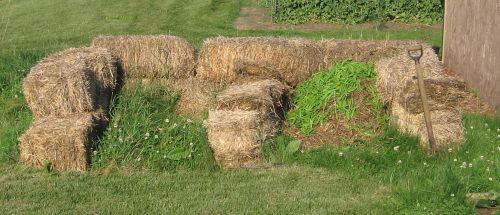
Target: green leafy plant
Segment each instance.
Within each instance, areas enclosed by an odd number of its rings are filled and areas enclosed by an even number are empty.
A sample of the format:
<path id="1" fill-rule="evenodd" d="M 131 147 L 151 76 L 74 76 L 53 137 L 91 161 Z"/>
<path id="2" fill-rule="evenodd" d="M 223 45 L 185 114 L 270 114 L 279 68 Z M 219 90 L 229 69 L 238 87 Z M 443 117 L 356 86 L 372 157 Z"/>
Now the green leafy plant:
<path id="1" fill-rule="evenodd" d="M 442 0 L 419 1 L 417 0 L 368 0 L 364 1 L 350 0 L 331 0 L 327 1 L 293 0 L 278 0 L 279 7 L 274 14 L 274 20 L 295 23 L 301 23 L 310 21 L 315 22 L 322 22 L 327 21 L 341 23 L 352 24 L 373 21 L 390 21 L 418 23 L 435 23 L 443 20 L 443 12 L 444 4 Z M 259 4 L 268 6 L 273 4 L 271 0 L 264 0 Z"/>
<path id="2" fill-rule="evenodd" d="M 336 66 L 327 71 L 317 73 L 297 87 L 293 99 L 293 109 L 287 115 L 288 120 L 295 126 L 301 129 L 304 134 L 311 134 L 315 125 L 323 123 L 333 115 L 338 116 L 342 113 L 347 120 L 352 118 L 356 113 L 353 101 L 350 96 L 352 92 L 360 90 L 365 90 L 361 82 L 366 81 L 374 82 L 376 76 L 373 64 L 361 63 L 348 60 L 339 62 Z M 381 108 L 377 101 L 376 90 L 370 89 L 373 95 L 372 104 Z"/>
<path id="3" fill-rule="evenodd" d="M 272 140 L 266 142 L 263 147 L 263 153 L 264 155 L 270 163 L 279 164 L 291 163 L 294 157 L 300 149 L 301 141 L 292 138 L 284 135 L 279 135 Z"/>

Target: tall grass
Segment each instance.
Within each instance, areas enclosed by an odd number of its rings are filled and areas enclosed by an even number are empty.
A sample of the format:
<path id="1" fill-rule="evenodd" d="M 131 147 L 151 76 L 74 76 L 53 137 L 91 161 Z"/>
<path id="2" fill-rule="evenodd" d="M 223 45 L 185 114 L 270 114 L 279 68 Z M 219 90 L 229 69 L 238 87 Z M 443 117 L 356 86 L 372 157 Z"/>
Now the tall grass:
<path id="1" fill-rule="evenodd" d="M 152 169 L 167 170 L 173 170 L 181 168 L 196 169 L 215 169 L 216 165 L 213 160 L 212 153 L 208 145 L 205 129 L 200 121 L 193 120 L 175 115 L 173 112 L 178 96 L 161 85 L 153 82 L 147 85 L 138 84 L 126 87 L 115 99 L 111 111 L 111 119 L 110 124 L 99 142 L 93 156 L 93 164 L 95 168 L 104 167 L 109 165 L 130 166 Z"/>

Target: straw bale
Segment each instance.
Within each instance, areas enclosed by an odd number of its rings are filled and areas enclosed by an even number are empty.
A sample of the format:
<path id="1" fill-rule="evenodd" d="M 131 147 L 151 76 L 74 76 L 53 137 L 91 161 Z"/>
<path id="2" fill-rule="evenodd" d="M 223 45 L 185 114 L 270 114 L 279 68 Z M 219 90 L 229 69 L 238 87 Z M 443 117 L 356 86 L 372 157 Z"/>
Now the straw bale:
<path id="1" fill-rule="evenodd" d="M 264 80 L 230 87 L 219 93 L 216 99 L 216 110 L 210 111 L 208 120 L 205 125 L 207 128 L 209 143 L 214 151 L 215 157 L 219 164 L 224 167 L 233 167 L 244 166 L 259 162 L 260 158 L 260 147 L 263 142 L 277 133 L 281 128 L 288 105 L 288 95 L 289 87 L 278 81 L 273 79 L 271 80 Z"/>
<path id="2" fill-rule="evenodd" d="M 195 48 L 184 39 L 175 36 L 161 35 L 155 36 L 101 36 L 94 39 L 92 45 L 98 47 L 103 47 L 109 49 L 112 54 L 117 57 L 121 67 L 123 70 L 126 78 L 187 78 L 195 75 L 196 62 L 197 57 Z"/>
<path id="3" fill-rule="evenodd" d="M 405 88 L 409 89 L 413 89 L 413 93 L 418 91 L 416 76 L 415 63 L 407 54 L 406 50 L 402 50 L 396 55 L 378 60 L 375 65 L 377 73 L 377 80 L 376 85 L 382 101 L 385 104 L 390 104 L 394 101 L 398 100 Z M 443 80 L 439 83 L 456 83 L 453 78 L 445 74 L 443 66 L 433 49 L 429 46 L 424 44 L 423 56 L 420 61 L 420 62 L 425 83 L 426 82 L 432 83 L 432 80 Z M 430 95 L 429 100 L 432 100 L 441 98 L 445 98 L 445 96 L 441 96 Z M 444 93 L 448 93 L 448 91 L 444 91 Z M 407 85 L 414 85 L 410 87 Z M 411 93 L 407 91 L 406 93 Z"/>
<path id="4" fill-rule="evenodd" d="M 116 88 L 117 82 L 117 74 L 116 67 L 110 53 L 106 49 L 100 48 L 75 48 L 51 55 L 42 60 L 32 68 L 28 76 L 24 79 L 23 88 L 27 102 L 35 117 L 56 116 L 65 116 L 69 114 L 93 111 L 99 109 L 108 110 L 112 91 Z"/>
<path id="5" fill-rule="evenodd" d="M 228 168 L 251 165 L 260 162 L 261 144 L 268 138 L 274 135 L 278 130 L 274 121 L 258 111 L 247 111 L 237 110 L 233 111 L 219 110 L 209 111 L 209 116 L 205 124 L 207 131 L 209 143 L 214 153 L 214 157 L 220 166 Z"/>
<path id="6" fill-rule="evenodd" d="M 194 77 L 189 78 L 173 80 L 167 80 L 164 82 L 169 89 L 175 92 L 179 93 L 180 96 L 175 108 L 175 113 L 186 116 L 196 118 L 203 118 L 203 116 L 209 109 L 209 105 L 211 100 L 212 92 L 211 87 L 204 82 Z"/>
<path id="7" fill-rule="evenodd" d="M 330 39 L 319 41 L 318 43 L 322 50 L 324 59 L 324 69 L 332 67 L 338 61 L 349 59 L 357 61 L 371 62 L 374 63 L 378 60 L 386 57 L 390 57 L 395 55 L 403 50 L 408 46 L 417 44 L 417 41 L 409 41 L 387 40 L 383 41 L 365 40 L 347 40 Z"/>
<path id="8" fill-rule="evenodd" d="M 431 110 L 438 110 L 453 109 L 459 107 L 462 102 L 467 98 L 469 94 L 466 83 L 457 79 L 445 78 L 447 79 L 428 79 L 424 81 L 429 106 Z M 404 87 L 398 102 L 408 111 L 411 113 L 422 113 L 423 111 L 421 98 L 417 83 L 411 82 L 407 82 L 405 87 Z"/>
<path id="9" fill-rule="evenodd" d="M 19 148 L 20 152 L 20 159 L 23 164 L 36 167 L 43 167 L 46 162 L 51 162 L 51 169 L 62 171 L 85 171 L 89 167 L 92 145 L 93 141 L 105 125 L 107 121 L 103 114 L 95 112 L 93 113 L 87 113 L 77 114 L 63 118 L 58 118 L 53 116 L 42 118 L 35 120 L 31 128 L 19 138 L 20 142 Z"/>
<path id="10" fill-rule="evenodd" d="M 431 111 L 431 120 L 433 128 L 433 132 L 438 146 L 443 146 L 452 144 L 463 143 L 464 140 L 462 122 L 462 112 L 457 109 L 453 110 L 449 109 L 447 110 L 437 110 Z M 394 103 L 391 108 L 391 111 L 393 119 L 403 133 L 405 133 L 418 136 L 422 145 L 426 147 L 428 146 L 428 140 L 427 131 L 424 118 L 423 113 L 419 113 L 415 114 L 408 111 L 398 103 Z"/>
<path id="11" fill-rule="evenodd" d="M 289 87 L 279 81 L 272 79 L 268 79 L 241 85 L 230 86 L 225 90 L 219 93 L 216 100 L 216 110 L 255 110 L 275 112 L 280 110 L 284 110 L 288 109 L 288 95 Z"/>
<path id="12" fill-rule="evenodd" d="M 321 50 L 316 43 L 308 40 L 296 38 L 288 39 L 282 38 L 262 37 L 232 38 L 218 37 L 205 40 L 200 54 L 197 71 L 199 78 L 219 83 L 224 82 L 233 82 L 245 76 L 255 76 L 262 79 L 273 78 L 286 82 L 289 86 L 294 86 L 302 81 L 306 80 L 312 74 L 321 68 L 323 59 Z"/>

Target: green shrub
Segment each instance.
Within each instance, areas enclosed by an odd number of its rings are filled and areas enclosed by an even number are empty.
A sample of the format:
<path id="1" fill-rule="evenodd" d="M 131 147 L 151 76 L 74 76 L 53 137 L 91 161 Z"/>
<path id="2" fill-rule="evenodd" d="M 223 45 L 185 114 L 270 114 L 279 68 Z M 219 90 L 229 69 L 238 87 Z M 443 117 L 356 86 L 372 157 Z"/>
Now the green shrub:
<path id="1" fill-rule="evenodd" d="M 309 21 L 318 22 L 333 22 L 351 24 L 373 21 L 387 21 L 408 22 L 431 23 L 439 22 L 443 20 L 443 9 L 444 4 L 442 0 L 431 0 L 427 1 L 409 0 L 367 0 L 363 1 L 353 0 L 330 0 L 326 1 L 322 0 L 278 0 L 278 9 L 274 15 L 274 19 L 278 21 L 297 23 L 301 23 Z M 268 0 L 264 0 L 260 5 L 272 5 L 272 1 Z"/>

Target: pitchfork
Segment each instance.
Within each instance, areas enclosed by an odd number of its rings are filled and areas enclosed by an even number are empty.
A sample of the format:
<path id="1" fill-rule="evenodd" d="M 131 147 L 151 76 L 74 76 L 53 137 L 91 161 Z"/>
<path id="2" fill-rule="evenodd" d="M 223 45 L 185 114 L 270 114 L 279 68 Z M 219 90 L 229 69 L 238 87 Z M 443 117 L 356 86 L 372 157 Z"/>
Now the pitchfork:
<path id="1" fill-rule="evenodd" d="M 424 113 L 424 117 L 427 130 L 429 143 L 431 151 L 431 153 L 437 152 L 435 139 L 432 126 L 429 105 L 428 107 L 427 96 L 425 86 L 423 78 L 422 69 L 420 65 L 420 60 L 423 55 L 423 49 L 422 45 L 417 45 L 408 49 L 408 53 L 409 57 L 413 59 L 415 63 L 416 72 L 418 81 L 418 86 L 421 97 Z"/>

